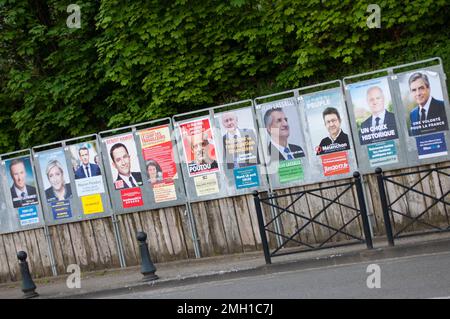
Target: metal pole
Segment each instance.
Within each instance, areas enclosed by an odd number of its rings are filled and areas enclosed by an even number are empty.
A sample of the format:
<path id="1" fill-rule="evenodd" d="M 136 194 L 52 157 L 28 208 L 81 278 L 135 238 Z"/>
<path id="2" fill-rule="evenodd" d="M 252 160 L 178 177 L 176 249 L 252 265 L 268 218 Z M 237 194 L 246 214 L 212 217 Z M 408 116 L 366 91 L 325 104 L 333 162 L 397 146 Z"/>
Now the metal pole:
<path id="1" fill-rule="evenodd" d="M 393 236 L 391 223 L 389 215 L 386 193 L 383 180 L 382 170 L 379 166 L 375 171 L 377 175 L 378 188 L 380 196 L 381 205 L 382 205 L 383 216 L 385 227 L 387 238 L 390 246 L 394 246 L 394 240 Z"/>
<path id="2" fill-rule="evenodd" d="M 193 217 L 191 205 L 192 204 L 188 201 L 185 205 L 186 205 L 186 212 L 191 233 L 191 235 L 193 242 L 195 255 L 196 259 L 201 258 L 201 252 L 199 242 L 198 234 L 197 234 L 195 221 Z"/>
<path id="3" fill-rule="evenodd" d="M 353 175 L 355 179 L 355 183 L 356 187 L 358 200 L 362 219 L 363 225 L 364 235 L 366 240 L 366 244 L 368 249 L 372 249 L 373 247 L 372 239 L 370 231 L 369 221 L 368 219 L 366 206 L 361 179 L 360 173 L 356 171 Z"/>
<path id="4" fill-rule="evenodd" d="M 54 255 L 52 242 L 50 233 L 47 225 L 44 225 L 44 234 L 47 240 L 49 254 L 53 277 L 58 275 L 57 271 L 55 258 Z"/>
<path id="5" fill-rule="evenodd" d="M 271 264 L 271 260 L 269 248 L 264 225 L 264 221 L 260 202 L 259 195 L 258 191 L 255 190 L 253 194 L 254 198 L 254 202 L 256 210 L 256 214 L 257 216 L 259 229 L 262 242 L 263 250 L 266 264 Z"/>
<path id="6" fill-rule="evenodd" d="M 122 245 L 122 242 L 120 234 L 119 225 L 118 226 L 119 221 L 116 215 L 112 214 L 111 218 L 112 218 L 113 227 L 114 235 L 115 237 L 118 250 L 119 260 L 121 269 L 126 267 L 126 263 Z"/>

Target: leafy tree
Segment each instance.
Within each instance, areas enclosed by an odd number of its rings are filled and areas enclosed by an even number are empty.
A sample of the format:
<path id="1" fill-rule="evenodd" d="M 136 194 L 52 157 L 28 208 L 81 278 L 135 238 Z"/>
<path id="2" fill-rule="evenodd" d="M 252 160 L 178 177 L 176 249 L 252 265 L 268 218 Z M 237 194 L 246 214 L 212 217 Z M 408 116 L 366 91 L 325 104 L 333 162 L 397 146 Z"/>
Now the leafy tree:
<path id="1" fill-rule="evenodd" d="M 381 8 L 381 29 L 370 29 L 366 26 L 368 1 L 323 0 L 293 1 L 281 0 L 179 1 L 106 1 L 86 0 L 81 3 L 81 29 L 69 29 L 66 25 L 68 3 L 60 0 L 0 0 L 0 153 L 4 152 L 167 116 L 186 111 L 259 96 L 293 88 L 341 78 L 349 75 L 437 56 L 443 57 L 447 73 L 450 68 L 450 29 L 448 23 L 449 2 L 445 0 L 427 1 L 405 1 L 383 0 L 378 3 Z"/>

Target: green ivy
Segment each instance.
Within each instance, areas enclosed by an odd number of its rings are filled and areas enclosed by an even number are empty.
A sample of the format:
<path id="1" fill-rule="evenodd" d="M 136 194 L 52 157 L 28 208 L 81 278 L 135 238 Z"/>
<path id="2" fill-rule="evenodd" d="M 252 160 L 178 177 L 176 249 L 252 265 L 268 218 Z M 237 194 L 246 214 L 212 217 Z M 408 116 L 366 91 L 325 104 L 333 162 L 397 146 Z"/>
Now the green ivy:
<path id="1" fill-rule="evenodd" d="M 381 8 L 381 29 L 370 29 L 366 26 L 368 2 L 359 0 L 257 1 L 238 0 L 224 1 L 112 1 L 84 0 L 81 5 L 81 29 L 69 29 L 66 25 L 68 2 L 58 0 L 0 0 L 0 153 L 17 149 L 172 115 L 177 113 L 264 95 L 288 89 L 341 78 L 353 74 L 438 56 L 443 58 L 445 70 L 450 70 L 450 29 L 448 25 L 449 2 L 445 0 L 429 1 L 378 1 Z"/>

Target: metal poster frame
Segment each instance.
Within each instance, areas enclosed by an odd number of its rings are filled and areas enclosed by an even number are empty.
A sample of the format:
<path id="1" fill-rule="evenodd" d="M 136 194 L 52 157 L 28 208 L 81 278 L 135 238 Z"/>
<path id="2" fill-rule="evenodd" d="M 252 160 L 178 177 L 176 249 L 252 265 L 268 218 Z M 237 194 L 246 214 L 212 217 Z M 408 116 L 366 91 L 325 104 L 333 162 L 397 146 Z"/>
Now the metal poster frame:
<path id="1" fill-rule="evenodd" d="M 227 111 L 239 111 L 247 109 L 251 110 L 253 119 L 251 122 L 256 131 L 259 129 L 255 117 L 253 101 L 251 99 L 240 101 L 179 114 L 173 116 L 173 122 L 178 148 L 179 156 L 181 160 L 180 164 L 182 168 L 187 195 L 190 202 L 199 202 L 249 194 L 255 191 L 268 191 L 268 184 L 265 178 L 264 156 L 261 151 L 260 137 L 258 139 L 258 132 L 255 132 L 258 140 L 258 155 L 261 163 L 256 165 L 258 177 L 260 182 L 259 186 L 246 188 L 239 190 L 236 188 L 234 179 L 229 172 L 231 170 L 226 168 L 226 164 L 223 160 L 224 156 L 223 151 L 223 144 L 221 131 L 217 124 L 218 120 L 216 116 Z M 216 158 L 218 162 L 219 171 L 205 174 L 205 175 L 214 174 L 217 181 L 219 191 L 217 193 L 199 196 L 194 186 L 194 177 L 189 175 L 186 165 L 186 161 L 183 146 L 183 142 L 180 135 L 179 127 L 185 123 L 207 118 L 208 119 L 214 135 Z M 223 112 L 216 112 L 219 110 Z"/>
<path id="2" fill-rule="evenodd" d="M 399 77 L 415 71 L 429 71 L 434 72 L 439 76 L 446 112 L 446 117 L 447 123 L 450 123 L 450 113 L 449 102 L 446 85 L 446 76 L 443 69 L 442 60 L 438 57 L 415 62 L 359 74 L 346 77 L 343 79 L 351 126 L 354 134 L 354 138 L 358 159 L 358 163 L 359 169 L 362 174 L 372 174 L 377 167 L 381 167 L 383 171 L 387 171 L 417 166 L 442 162 L 450 159 L 450 155 L 419 159 L 417 146 L 414 136 L 409 136 L 408 129 L 405 119 L 407 116 L 406 111 L 403 106 L 402 97 L 400 88 Z M 386 78 L 388 82 L 393 105 L 398 135 L 398 139 L 394 140 L 396 148 L 398 162 L 375 165 L 370 164 L 368 145 L 361 145 L 358 134 L 354 112 L 354 107 L 350 92 L 353 86 L 361 84 L 382 78 Z M 450 142 L 450 130 L 442 132 L 446 141 L 447 149 Z M 361 79 L 365 80 L 355 82 L 355 79 Z M 420 68 L 416 68 L 420 65 L 426 65 Z"/>
<path id="3" fill-rule="evenodd" d="M 273 105 L 294 107 L 297 111 L 298 118 L 294 118 L 294 121 L 288 121 L 291 123 L 298 121 L 303 137 L 304 146 L 302 147 L 306 155 L 302 160 L 304 176 L 303 180 L 297 180 L 285 183 L 280 183 L 277 172 L 273 168 L 267 170 L 270 172 L 269 177 L 270 186 L 271 190 L 285 189 L 287 188 L 312 184 L 332 181 L 344 179 L 353 177 L 353 172 L 357 170 L 357 163 L 354 148 L 353 138 L 349 124 L 348 115 L 342 90 L 342 83 L 339 79 L 314 85 L 289 90 L 273 94 L 255 98 L 255 107 L 258 115 L 257 119 L 260 127 L 265 129 L 265 125 L 263 119 L 262 108 Z M 304 96 L 330 92 L 335 91 L 340 95 L 339 102 L 344 114 L 341 114 L 342 122 L 346 125 L 348 132 L 345 133 L 348 135 L 350 149 L 345 151 L 347 154 L 348 172 L 339 175 L 325 176 L 323 170 L 319 170 L 320 165 L 320 161 L 315 153 L 311 148 L 312 142 L 308 126 L 304 101 Z M 265 138 L 261 138 L 265 145 L 268 145 L 269 138 L 267 133 Z M 309 91 L 302 94 L 303 91 Z M 264 153 L 267 158 L 266 152 Z"/>
<path id="4" fill-rule="evenodd" d="M 25 149 L 3 154 L 0 154 L 0 194 L 0 234 L 35 229 L 44 227 L 45 223 L 41 199 L 39 195 L 39 190 L 35 168 L 34 167 L 33 158 L 31 154 L 31 149 Z M 7 182 L 7 174 L 5 161 L 24 158 L 24 157 L 28 157 L 30 161 L 30 166 L 32 173 L 34 179 L 37 199 L 38 202 L 28 206 L 36 206 L 38 221 L 39 222 L 27 225 L 21 225 L 19 214 L 19 207 L 13 207 L 10 186 Z"/>
<path id="5" fill-rule="evenodd" d="M 32 150 L 33 157 L 35 161 L 35 169 L 39 186 L 39 192 L 42 200 L 45 200 L 45 204 L 42 205 L 46 222 L 46 225 L 56 225 L 101 218 L 107 217 L 111 216 L 112 212 L 109 196 L 108 188 L 104 187 L 106 180 L 105 175 L 101 173 L 103 186 L 103 193 L 98 193 L 100 195 L 103 212 L 86 214 L 84 213 L 82 200 L 78 193 L 77 187 L 75 181 L 75 175 L 73 169 L 71 169 L 71 157 L 69 149 L 69 145 L 78 144 L 74 141 L 80 141 L 90 142 L 95 141 L 97 144 L 97 152 L 101 159 L 102 157 L 102 153 L 100 148 L 97 133 L 79 137 L 50 143 L 33 147 Z M 57 152 L 58 150 L 63 152 L 66 166 L 68 172 L 72 194 L 71 198 L 67 199 L 70 205 L 71 217 L 59 219 L 55 219 L 50 205 L 47 201 L 42 176 L 41 168 L 38 162 L 38 158 L 51 151 Z M 101 160 L 99 164 L 101 171 L 104 172 L 104 168 Z"/>

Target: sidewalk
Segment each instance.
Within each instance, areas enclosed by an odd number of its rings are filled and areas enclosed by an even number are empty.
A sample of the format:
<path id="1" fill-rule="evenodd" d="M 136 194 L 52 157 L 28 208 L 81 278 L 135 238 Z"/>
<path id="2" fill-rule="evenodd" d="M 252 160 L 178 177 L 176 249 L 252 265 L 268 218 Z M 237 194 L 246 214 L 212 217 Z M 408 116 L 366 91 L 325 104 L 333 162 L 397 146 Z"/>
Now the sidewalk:
<path id="1" fill-rule="evenodd" d="M 272 265 L 266 265 L 262 251 L 249 253 L 222 256 L 155 264 L 157 269 L 156 274 L 160 277 L 156 281 L 145 283 L 141 281 L 140 267 L 129 267 L 125 269 L 114 269 L 85 273 L 81 274 L 81 289 L 69 289 L 66 285 L 67 275 L 63 276 L 36 279 L 35 282 L 40 298 L 87 298 L 106 297 L 130 291 L 139 291 L 164 287 L 170 287 L 235 278 L 245 276 L 252 276 L 292 270 L 313 268 L 360 262 L 369 262 L 382 259 L 450 251 L 450 233 L 448 232 L 406 238 L 397 240 L 394 247 L 389 247 L 385 239 L 377 239 L 374 243 L 374 249 L 368 250 L 364 244 L 332 248 L 276 257 L 272 258 Z M 22 298 L 21 282 L 0 284 L 0 299 Z"/>

